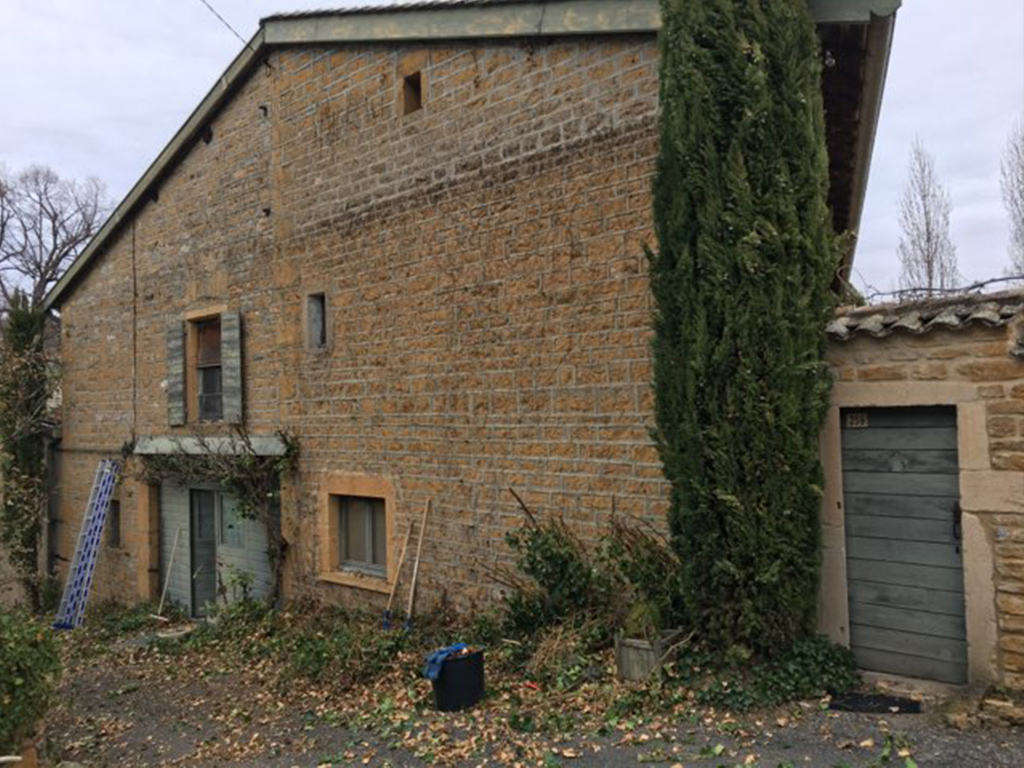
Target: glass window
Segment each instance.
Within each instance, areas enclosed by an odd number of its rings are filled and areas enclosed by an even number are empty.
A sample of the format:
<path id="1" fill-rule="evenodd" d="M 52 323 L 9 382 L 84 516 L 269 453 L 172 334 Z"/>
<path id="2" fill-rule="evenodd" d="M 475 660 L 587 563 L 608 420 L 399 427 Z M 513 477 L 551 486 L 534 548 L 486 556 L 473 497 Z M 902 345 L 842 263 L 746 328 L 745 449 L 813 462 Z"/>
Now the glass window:
<path id="1" fill-rule="evenodd" d="M 221 354 L 221 329 L 219 317 L 196 323 L 197 339 L 197 352 L 198 408 L 200 421 L 220 421 L 223 417 L 223 400 Z"/>
<path id="2" fill-rule="evenodd" d="M 348 496 L 339 496 L 337 500 L 339 540 L 339 560 L 342 567 L 369 572 L 375 575 L 386 575 L 386 522 L 384 500 L 379 498 Z"/>
<path id="3" fill-rule="evenodd" d="M 193 489 L 191 493 L 192 502 L 191 507 L 193 519 L 194 532 L 193 539 L 197 541 L 210 542 L 214 541 L 216 511 L 216 494 L 213 490 Z"/>
<path id="4" fill-rule="evenodd" d="M 317 293 L 308 295 L 307 300 L 308 345 L 313 349 L 319 349 L 327 346 L 326 297 L 324 293 Z"/>
<path id="5" fill-rule="evenodd" d="M 119 500 L 110 500 L 106 521 L 107 541 L 108 548 L 121 548 L 121 513 Z"/>
<path id="6" fill-rule="evenodd" d="M 235 548 L 244 548 L 243 527 L 243 520 L 239 514 L 235 500 L 228 495 L 221 495 L 220 538 L 220 543 L 225 546 Z"/>

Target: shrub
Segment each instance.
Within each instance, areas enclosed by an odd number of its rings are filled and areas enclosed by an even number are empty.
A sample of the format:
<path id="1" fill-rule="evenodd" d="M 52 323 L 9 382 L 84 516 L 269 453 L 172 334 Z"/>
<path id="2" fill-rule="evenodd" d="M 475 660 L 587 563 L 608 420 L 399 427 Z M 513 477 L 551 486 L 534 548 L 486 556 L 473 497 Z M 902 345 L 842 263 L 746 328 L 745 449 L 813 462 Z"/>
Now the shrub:
<path id="1" fill-rule="evenodd" d="M 609 592 L 602 576 L 595 568 L 585 547 L 566 524 L 559 517 L 541 521 L 532 520 L 525 526 L 506 535 L 506 541 L 516 555 L 516 567 L 520 575 L 515 581 L 515 587 L 506 597 L 509 626 L 514 632 L 530 634 L 540 628 L 555 625 L 577 615 L 607 607 Z"/>
<path id="2" fill-rule="evenodd" d="M 616 623 L 625 625 L 627 633 L 633 636 L 648 634 L 653 630 L 686 625 L 686 621 L 682 587 L 682 568 L 677 556 L 665 540 L 653 531 L 615 519 L 611 525 L 600 560 L 600 567 L 615 586 L 614 591 L 620 620 Z M 631 630 L 630 625 L 646 626 L 646 632 L 636 629 Z"/>
<path id="3" fill-rule="evenodd" d="M 694 687 L 697 703 L 738 711 L 777 706 L 791 701 L 847 692 L 857 685 L 859 678 L 851 652 L 820 635 L 803 638 L 773 661 L 740 663 L 738 658 L 732 666 L 722 666 L 715 656 L 690 653 L 677 663 L 675 673 L 676 681 Z"/>
<path id="4" fill-rule="evenodd" d="M 0 753 L 16 753 L 24 739 L 31 736 L 37 723 L 45 714 L 51 702 L 60 671 L 60 665 L 56 645 L 51 630 L 21 610 L 9 611 L 0 609 Z"/>

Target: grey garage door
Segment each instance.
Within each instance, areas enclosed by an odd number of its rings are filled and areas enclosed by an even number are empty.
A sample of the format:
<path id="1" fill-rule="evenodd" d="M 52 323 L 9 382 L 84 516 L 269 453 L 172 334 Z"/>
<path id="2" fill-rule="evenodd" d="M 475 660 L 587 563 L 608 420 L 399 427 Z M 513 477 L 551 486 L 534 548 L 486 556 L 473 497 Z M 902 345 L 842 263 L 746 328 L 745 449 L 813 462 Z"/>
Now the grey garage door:
<path id="1" fill-rule="evenodd" d="M 842 449 L 851 648 L 861 668 L 952 683 L 967 682 L 967 656 L 960 527 L 956 410 L 950 407 L 845 410 L 842 414 Z"/>

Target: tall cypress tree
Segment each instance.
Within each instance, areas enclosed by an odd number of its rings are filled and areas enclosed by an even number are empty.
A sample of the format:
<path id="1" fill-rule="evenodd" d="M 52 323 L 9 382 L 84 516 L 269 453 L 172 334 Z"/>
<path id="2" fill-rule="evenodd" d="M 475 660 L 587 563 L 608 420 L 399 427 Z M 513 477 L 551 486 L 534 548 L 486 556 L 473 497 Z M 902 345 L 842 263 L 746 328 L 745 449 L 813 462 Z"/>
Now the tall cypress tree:
<path id="1" fill-rule="evenodd" d="M 829 392 L 824 329 L 834 301 L 830 289 L 838 252 L 827 205 L 828 176 L 818 39 L 805 0 L 662 0 L 660 153 L 654 185 L 654 221 L 659 251 L 649 254 L 655 309 L 653 351 L 657 441 L 666 477 L 671 482 L 670 528 L 683 564 L 686 593 L 694 621 L 710 645 L 773 655 L 813 627 L 818 584 L 821 481 L 817 442 Z"/>

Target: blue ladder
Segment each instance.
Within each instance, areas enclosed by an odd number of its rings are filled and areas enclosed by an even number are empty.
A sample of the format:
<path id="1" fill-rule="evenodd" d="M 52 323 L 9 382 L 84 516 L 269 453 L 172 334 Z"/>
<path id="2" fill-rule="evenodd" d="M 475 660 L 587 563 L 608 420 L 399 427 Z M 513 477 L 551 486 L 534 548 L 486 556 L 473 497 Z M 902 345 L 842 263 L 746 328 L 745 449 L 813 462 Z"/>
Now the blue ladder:
<path id="1" fill-rule="evenodd" d="M 99 550 L 108 509 L 120 475 L 121 463 L 115 460 L 102 460 L 98 466 L 92 489 L 57 616 L 53 628 L 57 630 L 73 629 L 81 625 Z"/>

